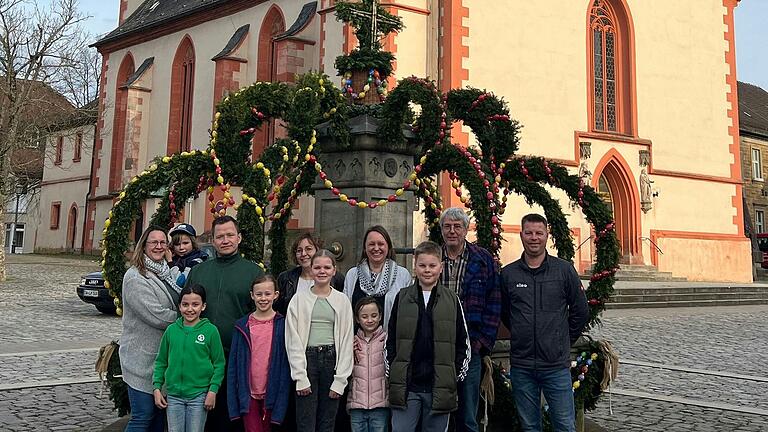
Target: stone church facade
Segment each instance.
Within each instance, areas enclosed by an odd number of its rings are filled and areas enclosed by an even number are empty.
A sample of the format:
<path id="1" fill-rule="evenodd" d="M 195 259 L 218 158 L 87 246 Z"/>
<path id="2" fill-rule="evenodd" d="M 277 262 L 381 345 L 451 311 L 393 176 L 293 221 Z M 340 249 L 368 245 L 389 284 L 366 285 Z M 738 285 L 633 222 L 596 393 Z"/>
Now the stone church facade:
<path id="1" fill-rule="evenodd" d="M 433 78 L 443 90 L 466 86 L 485 88 L 506 99 L 512 115 L 524 125 L 519 153 L 546 156 L 585 176 L 613 207 L 625 265 L 648 265 L 690 280 L 751 281 L 750 243 L 744 232 L 733 11 L 738 0 L 688 0 L 669 2 L 634 0 L 560 0 L 546 3 L 505 0 L 380 0 L 381 5 L 404 19 L 405 31 L 385 39 L 384 47 L 397 55 L 396 79 L 412 75 Z M 176 2 L 165 0 L 120 0 L 120 25 L 96 44 L 104 59 L 94 164 L 87 210 L 86 249 L 98 249 L 103 222 L 119 189 L 158 155 L 205 147 L 216 102 L 229 92 L 257 81 L 292 81 L 295 74 L 317 69 L 335 77 L 334 58 L 356 46 L 352 29 L 334 19 L 334 0 L 215 0 Z M 578 252 L 575 265 L 583 272 L 591 265 L 590 228 L 577 209 L 570 209 L 564 196 L 555 194 L 568 214 Z M 519 256 L 519 217 L 532 210 L 516 197 L 510 197 L 511 206 L 504 217 L 506 241 L 501 257 L 504 264 Z M 302 198 L 289 227 L 310 230 L 313 222 L 313 202 Z M 198 226 L 211 221 L 202 199 L 188 205 L 184 218 Z M 253 140 L 256 154 L 281 130 L 279 124 L 266 128 Z M 456 125 L 452 132 L 455 143 L 473 145 L 471 132 Z M 442 184 L 443 201 L 458 205 L 447 181 Z M 145 221 L 157 203 L 150 200 L 143 210 Z M 414 226 L 417 241 L 424 230 Z"/>

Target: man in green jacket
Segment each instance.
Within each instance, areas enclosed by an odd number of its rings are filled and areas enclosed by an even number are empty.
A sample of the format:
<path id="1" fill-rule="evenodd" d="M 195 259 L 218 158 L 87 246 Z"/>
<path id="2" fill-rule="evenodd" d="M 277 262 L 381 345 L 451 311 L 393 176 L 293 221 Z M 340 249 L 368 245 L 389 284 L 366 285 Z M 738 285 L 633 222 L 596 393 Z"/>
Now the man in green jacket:
<path id="1" fill-rule="evenodd" d="M 213 245 L 217 255 L 215 259 L 204 262 L 192 268 L 185 285 L 195 284 L 203 285 L 207 293 L 207 306 L 202 316 L 209 319 L 219 330 L 226 358 L 228 358 L 235 321 L 253 310 L 253 303 L 250 296 L 251 283 L 264 273 L 260 266 L 240 256 L 238 248 L 242 239 L 237 222 L 232 216 L 222 216 L 215 219 L 212 224 Z M 241 419 L 230 423 L 228 412 L 226 381 L 225 379 L 218 393 L 214 410 L 209 413 L 206 423 L 206 431 L 242 431 L 243 427 Z"/>

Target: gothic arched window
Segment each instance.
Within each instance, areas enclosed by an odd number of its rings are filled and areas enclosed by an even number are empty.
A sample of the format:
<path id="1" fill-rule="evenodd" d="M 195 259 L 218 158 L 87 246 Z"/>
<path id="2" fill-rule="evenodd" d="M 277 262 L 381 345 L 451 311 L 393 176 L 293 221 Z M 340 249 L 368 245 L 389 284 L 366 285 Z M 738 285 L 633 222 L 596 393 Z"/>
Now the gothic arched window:
<path id="1" fill-rule="evenodd" d="M 590 96 L 590 126 L 593 131 L 632 135 L 636 132 L 634 127 L 633 82 L 634 67 L 632 55 L 632 36 L 631 21 L 622 0 L 594 0 L 589 11 L 589 61 L 591 74 L 589 78 Z"/>
<path id="2" fill-rule="evenodd" d="M 176 52 L 172 67 L 169 123 L 167 147 L 167 154 L 191 150 L 191 134 L 195 60 L 195 51 L 189 36 L 183 39 Z"/>

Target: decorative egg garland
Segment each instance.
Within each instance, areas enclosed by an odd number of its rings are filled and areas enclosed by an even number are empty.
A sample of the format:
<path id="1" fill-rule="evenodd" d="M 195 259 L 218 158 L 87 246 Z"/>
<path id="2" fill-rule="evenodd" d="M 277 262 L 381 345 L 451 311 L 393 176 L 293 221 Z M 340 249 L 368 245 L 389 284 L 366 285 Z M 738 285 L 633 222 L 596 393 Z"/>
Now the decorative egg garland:
<path id="1" fill-rule="evenodd" d="M 382 80 L 378 70 L 374 68 L 369 68 L 367 81 L 362 90 L 358 92 L 353 87 L 352 72 L 350 71 L 345 72 L 342 79 L 342 85 L 343 93 L 353 100 L 362 100 L 371 89 L 372 84 L 376 90 L 380 101 L 385 102 L 387 95 L 387 80 Z"/>

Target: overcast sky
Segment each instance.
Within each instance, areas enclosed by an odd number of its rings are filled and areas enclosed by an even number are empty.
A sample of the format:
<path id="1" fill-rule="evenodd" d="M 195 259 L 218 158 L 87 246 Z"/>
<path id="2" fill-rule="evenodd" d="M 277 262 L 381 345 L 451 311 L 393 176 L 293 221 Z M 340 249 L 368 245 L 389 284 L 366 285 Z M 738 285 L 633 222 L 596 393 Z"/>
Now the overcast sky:
<path id="1" fill-rule="evenodd" d="M 739 80 L 755 84 L 768 90 L 768 0 L 741 0 L 735 12 L 736 24 L 737 64 L 737 73 Z M 80 9 L 91 16 L 86 25 L 89 31 L 96 35 L 103 35 L 116 27 L 117 21 L 117 8 L 120 0 L 80 0 Z"/>

